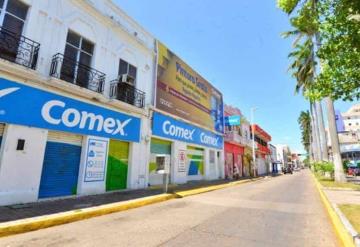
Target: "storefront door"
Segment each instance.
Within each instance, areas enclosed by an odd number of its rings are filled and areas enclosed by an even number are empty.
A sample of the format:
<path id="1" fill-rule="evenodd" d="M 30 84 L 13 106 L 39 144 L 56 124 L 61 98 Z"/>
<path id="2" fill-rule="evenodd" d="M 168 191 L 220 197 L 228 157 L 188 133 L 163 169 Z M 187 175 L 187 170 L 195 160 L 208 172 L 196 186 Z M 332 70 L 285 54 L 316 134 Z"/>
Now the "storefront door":
<path id="1" fill-rule="evenodd" d="M 166 162 L 170 163 L 167 165 L 171 166 L 170 162 L 171 148 L 171 142 L 163 140 L 152 138 L 151 141 L 151 154 L 149 166 L 149 184 L 152 185 L 159 185 L 164 183 L 164 175 L 165 162 Z M 169 175 L 169 180 L 170 178 L 170 173 Z"/>
<path id="2" fill-rule="evenodd" d="M 199 180 L 203 178 L 204 172 L 204 149 L 190 146 L 188 146 L 187 149 L 187 154 L 188 180 Z"/>
<path id="3" fill-rule="evenodd" d="M 232 179 L 233 177 L 234 160 L 234 158 L 233 153 L 227 152 L 225 156 L 226 156 L 225 159 L 225 174 L 226 178 L 228 178 Z"/>
<path id="4" fill-rule="evenodd" d="M 116 140 L 110 140 L 109 147 L 108 160 L 106 176 L 106 191 L 109 191 L 125 189 L 127 188 L 128 164 L 129 148 L 129 143 Z"/>
<path id="5" fill-rule="evenodd" d="M 82 136 L 63 132 L 59 132 L 49 131 L 46 146 L 41 178 L 39 192 L 39 198 L 45 198 L 61 196 L 74 195 L 77 193 L 77 188 L 80 160 L 81 154 Z"/>

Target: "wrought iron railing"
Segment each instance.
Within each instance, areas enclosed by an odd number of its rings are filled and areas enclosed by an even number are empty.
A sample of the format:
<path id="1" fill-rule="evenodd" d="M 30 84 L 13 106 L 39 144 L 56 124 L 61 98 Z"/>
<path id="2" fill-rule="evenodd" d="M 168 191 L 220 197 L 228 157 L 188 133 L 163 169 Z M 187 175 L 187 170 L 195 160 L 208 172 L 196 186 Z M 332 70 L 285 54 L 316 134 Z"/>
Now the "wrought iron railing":
<path id="1" fill-rule="evenodd" d="M 145 92 L 142 91 L 135 88 L 134 86 L 127 83 L 121 82 L 117 79 L 110 82 L 110 98 L 115 98 L 122 101 L 140 108 L 144 108 L 145 102 Z"/>
<path id="2" fill-rule="evenodd" d="M 19 35 L 7 29 L 0 27 L 0 58 L 10 61 L 15 63 L 35 70 L 36 68 L 40 46 L 40 44 L 36 42 L 21 35 Z"/>
<path id="3" fill-rule="evenodd" d="M 52 76 L 84 88 L 86 88 L 99 93 L 103 92 L 105 80 L 106 75 L 103 73 L 86 65 L 80 63 L 59 53 L 58 53 L 53 56 L 50 72 L 50 76 Z"/>

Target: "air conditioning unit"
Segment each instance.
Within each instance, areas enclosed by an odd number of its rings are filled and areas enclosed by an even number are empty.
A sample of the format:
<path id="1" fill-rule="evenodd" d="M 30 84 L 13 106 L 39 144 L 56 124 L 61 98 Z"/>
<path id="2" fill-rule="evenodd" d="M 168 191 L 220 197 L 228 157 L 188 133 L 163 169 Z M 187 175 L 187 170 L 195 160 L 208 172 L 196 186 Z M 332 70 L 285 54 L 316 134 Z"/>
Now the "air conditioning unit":
<path id="1" fill-rule="evenodd" d="M 131 76 L 128 74 L 121 74 L 123 75 L 119 75 L 118 80 L 118 81 L 122 83 L 126 83 L 132 85 L 136 84 L 135 83 L 135 78 Z"/>

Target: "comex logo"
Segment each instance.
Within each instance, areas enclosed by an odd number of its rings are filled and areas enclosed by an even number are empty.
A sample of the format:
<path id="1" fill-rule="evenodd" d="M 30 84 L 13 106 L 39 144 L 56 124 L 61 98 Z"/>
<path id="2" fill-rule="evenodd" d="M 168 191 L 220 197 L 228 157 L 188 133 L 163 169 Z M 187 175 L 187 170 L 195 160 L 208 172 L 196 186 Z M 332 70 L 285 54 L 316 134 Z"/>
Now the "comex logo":
<path id="1" fill-rule="evenodd" d="M 14 92 L 20 89 L 21 88 L 15 87 L 11 87 L 13 88 L 8 88 L 0 90 L 0 98 L 4 96 Z"/>
<path id="2" fill-rule="evenodd" d="M 183 138 L 187 140 L 193 140 L 193 134 L 195 131 L 195 129 L 188 129 L 181 127 L 177 126 L 173 124 L 168 120 L 163 123 L 163 132 L 168 135 L 180 138 Z"/>
<path id="3" fill-rule="evenodd" d="M 98 132 L 103 131 L 106 133 L 114 135 L 119 134 L 123 137 L 125 134 L 124 129 L 129 123 L 132 119 L 128 119 L 122 122 L 120 120 L 116 119 L 110 117 L 105 119 L 102 115 L 97 115 L 93 113 L 85 111 L 81 111 L 81 112 L 74 108 L 68 108 L 63 111 L 61 115 L 61 118 L 57 118 L 51 115 L 51 110 L 54 108 L 60 108 L 64 109 L 66 105 L 64 102 L 57 100 L 51 100 L 44 104 L 41 111 L 41 114 L 44 120 L 49 123 L 55 125 L 63 124 L 67 127 L 72 128 L 77 127 L 81 129 L 95 130 Z"/>
<path id="4" fill-rule="evenodd" d="M 16 91 L 20 89 L 19 87 L 14 87 L 10 88 L 2 89 L 0 91 L 0 98 L 1 98 Z M 6 113 L 6 111 L 2 109 L 0 109 L 0 115 L 5 115 Z"/>
<path id="5" fill-rule="evenodd" d="M 219 138 L 217 137 L 210 136 L 205 134 L 206 133 L 201 133 L 200 135 L 200 139 L 202 143 L 214 146 L 218 146 L 218 142 Z"/>

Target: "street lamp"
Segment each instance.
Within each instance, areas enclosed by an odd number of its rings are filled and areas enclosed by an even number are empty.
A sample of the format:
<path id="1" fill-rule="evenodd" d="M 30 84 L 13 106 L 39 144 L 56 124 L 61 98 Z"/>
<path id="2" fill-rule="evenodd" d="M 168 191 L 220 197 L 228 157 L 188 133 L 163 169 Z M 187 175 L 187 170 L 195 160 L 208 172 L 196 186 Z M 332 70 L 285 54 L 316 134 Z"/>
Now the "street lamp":
<path id="1" fill-rule="evenodd" d="M 251 110 L 250 114 L 251 120 L 252 137 L 252 148 L 253 164 L 253 172 L 255 178 L 256 170 L 256 162 L 255 145 L 255 139 L 254 122 L 254 113 L 257 108 L 258 107 L 252 107 Z"/>

